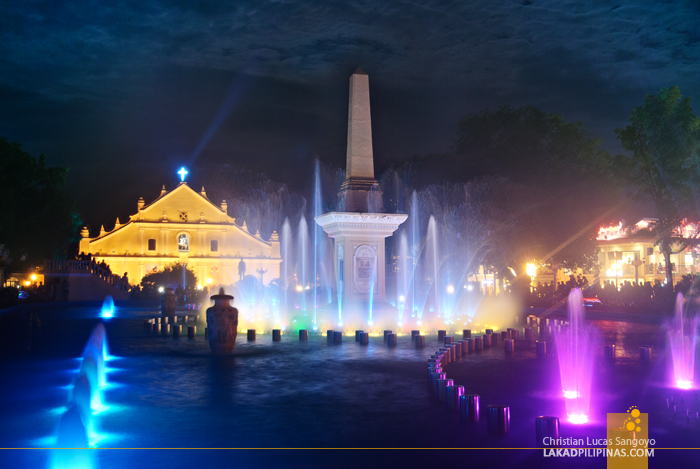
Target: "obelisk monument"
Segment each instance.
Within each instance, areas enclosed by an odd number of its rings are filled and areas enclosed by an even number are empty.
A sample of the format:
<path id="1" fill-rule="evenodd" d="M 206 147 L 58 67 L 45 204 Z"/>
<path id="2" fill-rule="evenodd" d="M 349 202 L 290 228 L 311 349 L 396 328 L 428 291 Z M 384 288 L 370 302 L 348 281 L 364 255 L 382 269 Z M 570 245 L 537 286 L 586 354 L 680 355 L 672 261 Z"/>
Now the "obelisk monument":
<path id="1" fill-rule="evenodd" d="M 367 322 L 372 323 L 372 314 L 380 314 L 385 307 L 385 238 L 390 237 L 407 218 L 406 214 L 383 214 L 382 193 L 374 176 L 370 104 L 368 75 L 359 68 L 350 78 L 346 179 L 341 186 L 339 196 L 345 208 L 345 212 L 330 212 L 316 218 L 317 222 L 334 241 L 334 262 L 337 285 L 338 307 L 338 322 L 342 325 L 343 315 L 368 312 Z"/>
<path id="2" fill-rule="evenodd" d="M 341 200 L 341 204 L 346 212 L 372 212 L 379 213 L 383 212 L 382 193 L 378 183 L 374 176 L 371 119 L 368 75 L 359 68 L 350 78 L 346 172 L 346 179 L 341 186 L 339 194 Z"/>

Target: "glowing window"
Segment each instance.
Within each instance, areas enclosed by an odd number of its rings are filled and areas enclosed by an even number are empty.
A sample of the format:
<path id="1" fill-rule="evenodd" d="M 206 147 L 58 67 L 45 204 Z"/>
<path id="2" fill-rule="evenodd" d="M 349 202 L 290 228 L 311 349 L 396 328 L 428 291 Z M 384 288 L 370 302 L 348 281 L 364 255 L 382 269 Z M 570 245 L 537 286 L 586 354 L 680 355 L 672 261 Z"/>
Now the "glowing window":
<path id="1" fill-rule="evenodd" d="M 185 252 L 189 251 L 189 236 L 186 234 L 180 234 L 178 237 L 178 250 L 181 252 Z"/>

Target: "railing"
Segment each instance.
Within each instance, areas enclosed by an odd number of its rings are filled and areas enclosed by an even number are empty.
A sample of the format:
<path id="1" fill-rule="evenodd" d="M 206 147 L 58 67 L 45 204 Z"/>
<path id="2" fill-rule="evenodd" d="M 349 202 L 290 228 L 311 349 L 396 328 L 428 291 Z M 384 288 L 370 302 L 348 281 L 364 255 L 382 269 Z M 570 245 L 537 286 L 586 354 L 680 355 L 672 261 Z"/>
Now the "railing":
<path id="1" fill-rule="evenodd" d="M 44 273 L 91 273 L 103 281 L 113 286 L 119 290 L 128 293 L 131 288 L 130 284 L 117 275 L 113 274 L 96 263 L 92 261 L 82 260 L 46 260 L 44 264 Z"/>

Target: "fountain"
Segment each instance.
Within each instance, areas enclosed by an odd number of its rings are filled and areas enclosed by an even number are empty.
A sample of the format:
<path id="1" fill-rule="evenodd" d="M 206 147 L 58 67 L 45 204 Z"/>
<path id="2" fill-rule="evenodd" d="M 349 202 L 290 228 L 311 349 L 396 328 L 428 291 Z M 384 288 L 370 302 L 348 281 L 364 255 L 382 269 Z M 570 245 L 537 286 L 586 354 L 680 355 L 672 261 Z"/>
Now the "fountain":
<path id="1" fill-rule="evenodd" d="M 93 453 L 89 448 L 97 437 L 96 427 L 94 416 L 107 409 L 103 402 L 102 391 L 107 385 L 105 362 L 112 358 L 108 351 L 105 326 L 99 322 L 93 329 L 85 347 L 78 377 L 74 381 L 67 410 L 61 416 L 57 430 L 57 438 L 55 448 L 50 455 L 49 468 L 54 469 L 73 468 L 86 469 L 96 467 Z M 105 300 L 105 305 L 113 305 L 112 298 L 108 296 Z"/>
<path id="2" fill-rule="evenodd" d="M 115 308 L 113 299 L 109 294 L 104 299 L 101 311 L 100 316 L 105 319 L 112 318 L 115 312 Z M 184 268 L 183 271 L 184 273 Z"/>
<path id="3" fill-rule="evenodd" d="M 667 326 L 667 332 L 673 364 L 673 382 L 675 386 L 681 389 L 689 389 L 693 387 L 694 379 L 694 366 L 697 340 L 698 320 L 697 315 L 691 319 L 683 316 L 683 297 L 682 293 L 678 293 L 675 305 L 674 318 Z"/>
<path id="4" fill-rule="evenodd" d="M 386 189 L 387 205 L 408 213 L 384 213 L 381 197 L 384 191 L 374 176 L 368 77 L 361 70 L 351 76 L 348 127 L 347 164 L 337 201 L 324 200 L 320 164 L 315 161 L 310 204 L 303 203 L 301 213 L 286 213 L 280 232 L 280 278 L 266 287 L 253 275 L 244 276 L 234 287 L 242 331 L 252 327 L 259 331 L 278 329 L 285 331 L 339 329 L 348 330 L 369 328 L 373 334 L 385 328 L 404 333 L 412 329 L 431 331 L 446 328 L 452 330 L 510 327 L 517 308 L 514 302 L 486 297 L 481 288 L 496 292 L 496 269 L 491 270 L 487 257 L 498 258 L 493 252 L 493 235 L 513 227 L 493 201 L 500 188 L 493 180 L 456 184 L 446 183 L 413 190 L 397 172 L 389 173 L 383 181 L 395 187 Z M 338 210 L 323 214 L 325 208 L 333 206 Z"/>
<path id="5" fill-rule="evenodd" d="M 302 311 L 307 311 L 307 292 L 311 287 L 309 280 L 309 268 L 308 264 L 309 258 L 309 246 L 308 227 L 305 216 L 302 216 L 299 223 L 298 230 L 298 242 L 299 256 L 297 259 L 297 280 L 302 288 L 300 292 L 301 308 Z M 316 321 L 314 317 L 314 325 Z"/>
<path id="6" fill-rule="evenodd" d="M 596 330 L 585 322 L 582 291 L 576 288 L 569 293 L 568 304 L 569 326 L 561 331 L 555 331 L 555 337 L 562 390 L 566 403 L 566 408 L 569 422 L 576 424 L 582 424 L 587 423 L 590 409 L 591 389 L 594 360 L 594 354 L 597 349 L 598 336 Z"/>
<path id="7" fill-rule="evenodd" d="M 94 327 L 83 352 L 83 359 L 80 374 L 84 374 L 90 383 L 91 395 L 90 406 L 93 411 L 98 412 L 104 410 L 104 406 L 102 396 L 102 390 L 107 384 L 105 362 L 111 358 L 109 355 L 104 324 L 100 322 Z"/>
<path id="8" fill-rule="evenodd" d="M 61 417 L 58 427 L 58 436 L 56 444 L 56 448 L 51 451 L 48 467 L 51 469 L 89 469 L 97 467 L 94 457 L 94 452 L 89 449 L 88 436 L 83 413 L 78 405 L 71 405 L 68 409 Z"/>

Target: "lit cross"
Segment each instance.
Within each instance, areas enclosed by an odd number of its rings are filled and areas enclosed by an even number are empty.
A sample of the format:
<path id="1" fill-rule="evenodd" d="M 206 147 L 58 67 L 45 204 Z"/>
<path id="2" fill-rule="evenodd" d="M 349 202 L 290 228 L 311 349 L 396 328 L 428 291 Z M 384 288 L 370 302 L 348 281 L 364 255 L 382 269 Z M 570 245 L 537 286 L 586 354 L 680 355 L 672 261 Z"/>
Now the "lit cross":
<path id="1" fill-rule="evenodd" d="M 188 173 L 188 171 L 183 167 L 176 173 L 180 175 L 182 181 L 184 182 L 185 177 Z"/>

